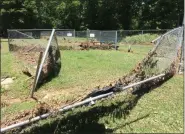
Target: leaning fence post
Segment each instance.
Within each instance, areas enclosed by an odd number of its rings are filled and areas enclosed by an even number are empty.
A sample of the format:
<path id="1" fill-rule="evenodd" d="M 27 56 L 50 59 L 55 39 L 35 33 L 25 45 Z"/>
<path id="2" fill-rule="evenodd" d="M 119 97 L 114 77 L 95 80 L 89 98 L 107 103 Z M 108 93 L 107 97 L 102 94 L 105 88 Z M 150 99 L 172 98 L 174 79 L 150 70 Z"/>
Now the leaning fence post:
<path id="1" fill-rule="evenodd" d="M 40 52 L 39 56 L 38 65 L 37 63 L 37 68 L 34 81 L 32 91 L 31 89 L 31 93 L 30 97 L 33 98 L 33 95 L 36 88 L 36 80 L 38 73 L 39 68 L 43 54 L 43 52 Z"/>

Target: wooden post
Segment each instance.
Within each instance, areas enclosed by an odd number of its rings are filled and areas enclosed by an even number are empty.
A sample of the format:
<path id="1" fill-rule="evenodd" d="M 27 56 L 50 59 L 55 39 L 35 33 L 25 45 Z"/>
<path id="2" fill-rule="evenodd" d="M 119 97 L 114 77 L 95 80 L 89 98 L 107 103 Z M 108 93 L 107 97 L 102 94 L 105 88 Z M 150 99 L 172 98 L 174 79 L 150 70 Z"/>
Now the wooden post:
<path id="1" fill-rule="evenodd" d="M 33 98 L 33 95 L 36 88 L 37 87 L 36 80 L 38 73 L 38 72 L 40 65 L 43 54 L 43 52 L 40 52 L 39 58 L 37 66 L 37 68 L 34 80 L 33 87 L 31 91 L 31 93 L 30 97 Z"/>

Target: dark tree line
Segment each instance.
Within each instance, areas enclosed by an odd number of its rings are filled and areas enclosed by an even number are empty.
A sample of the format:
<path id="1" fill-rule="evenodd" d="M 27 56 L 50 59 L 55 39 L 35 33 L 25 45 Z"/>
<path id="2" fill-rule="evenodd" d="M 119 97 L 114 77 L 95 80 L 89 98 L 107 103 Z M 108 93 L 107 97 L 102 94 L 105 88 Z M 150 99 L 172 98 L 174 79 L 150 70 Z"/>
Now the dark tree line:
<path id="1" fill-rule="evenodd" d="M 6 33 L 6 29 L 17 28 L 60 28 L 81 30 L 92 29 L 98 29 L 103 30 L 108 29 L 112 30 L 113 29 L 169 29 L 176 27 L 182 24 L 184 9 L 184 4 L 183 0 L 0 0 L 0 8 L 1 12 L 0 19 L 0 31 Z"/>

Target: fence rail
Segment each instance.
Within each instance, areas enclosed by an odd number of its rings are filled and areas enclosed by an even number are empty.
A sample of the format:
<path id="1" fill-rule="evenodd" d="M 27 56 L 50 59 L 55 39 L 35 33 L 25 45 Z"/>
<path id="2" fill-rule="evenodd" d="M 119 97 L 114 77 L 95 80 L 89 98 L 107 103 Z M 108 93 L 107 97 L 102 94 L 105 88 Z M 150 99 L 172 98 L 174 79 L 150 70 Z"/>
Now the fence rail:
<path id="1" fill-rule="evenodd" d="M 158 30 L 154 29 L 144 30 L 89 30 L 79 31 L 75 31 L 75 29 L 56 29 L 56 34 L 61 44 L 65 44 L 65 42 L 67 42 L 66 44 L 74 44 L 77 42 L 92 42 L 90 41 L 97 42 L 107 44 L 111 44 L 115 45 L 115 49 L 118 44 L 118 43 L 127 44 L 137 44 L 146 42 L 150 42 L 156 38 L 170 30 L 171 29 L 162 29 Z M 26 35 L 26 37 L 32 37 L 36 39 L 43 39 L 41 38 L 48 39 L 49 41 L 49 37 L 51 33 L 51 29 L 8 29 L 8 30 L 11 35 L 8 35 L 9 39 L 10 40 L 16 38 L 14 39 L 22 38 L 22 36 Z M 18 32 L 20 32 L 23 34 L 18 34 Z M 148 38 L 151 37 L 152 35 L 152 38 Z"/>

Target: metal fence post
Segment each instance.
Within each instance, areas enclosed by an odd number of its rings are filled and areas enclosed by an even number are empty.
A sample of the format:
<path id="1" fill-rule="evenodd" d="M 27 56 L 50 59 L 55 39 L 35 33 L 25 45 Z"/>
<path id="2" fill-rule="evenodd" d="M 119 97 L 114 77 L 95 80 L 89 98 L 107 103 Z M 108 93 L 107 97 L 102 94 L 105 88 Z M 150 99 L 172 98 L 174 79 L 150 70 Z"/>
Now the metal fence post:
<path id="1" fill-rule="evenodd" d="M 100 30 L 100 35 L 99 40 L 101 44 L 101 34 L 102 34 Z"/>
<path id="2" fill-rule="evenodd" d="M 76 36 L 76 31 L 74 29 L 73 35 L 74 33 L 74 39 Z"/>
<path id="3" fill-rule="evenodd" d="M 9 33 L 9 29 L 7 29 L 8 37 L 8 48 L 10 52 L 10 44 Z"/>
<path id="4" fill-rule="evenodd" d="M 115 39 L 115 48 L 117 51 L 117 32 L 116 30 Z"/>
<path id="5" fill-rule="evenodd" d="M 31 89 L 31 93 L 30 97 L 33 98 L 33 95 L 37 86 L 36 83 L 36 79 L 38 76 L 39 67 L 40 65 L 43 54 L 43 52 L 40 52 L 38 63 L 36 72 L 34 81 L 32 91 Z"/>
<path id="6" fill-rule="evenodd" d="M 86 30 L 86 36 L 88 42 L 88 33 L 89 29 Z"/>

